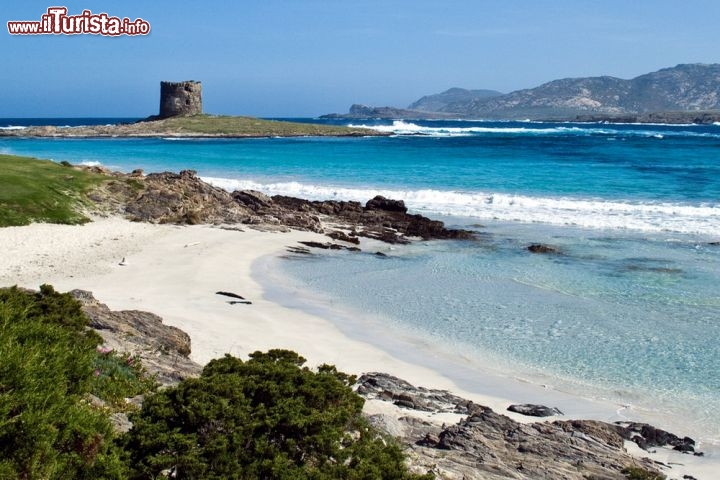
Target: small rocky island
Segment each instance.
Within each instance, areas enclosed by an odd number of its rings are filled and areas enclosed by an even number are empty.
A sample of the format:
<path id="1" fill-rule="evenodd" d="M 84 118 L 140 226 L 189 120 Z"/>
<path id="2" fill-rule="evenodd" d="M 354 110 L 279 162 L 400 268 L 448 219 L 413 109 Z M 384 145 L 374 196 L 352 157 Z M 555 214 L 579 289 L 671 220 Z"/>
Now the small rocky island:
<path id="1" fill-rule="evenodd" d="M 151 137 L 228 138 L 287 137 L 322 136 L 342 137 L 349 136 L 384 136 L 389 134 L 368 129 L 295 122 L 276 121 L 243 116 L 226 116 L 204 114 L 202 104 L 202 86 L 200 81 L 185 81 L 181 82 L 161 82 L 160 107 L 158 114 L 137 122 L 124 124 L 69 127 L 45 126 L 35 126 L 19 129 L 0 129 L 0 137 L 57 137 L 80 138 L 111 137 Z"/>

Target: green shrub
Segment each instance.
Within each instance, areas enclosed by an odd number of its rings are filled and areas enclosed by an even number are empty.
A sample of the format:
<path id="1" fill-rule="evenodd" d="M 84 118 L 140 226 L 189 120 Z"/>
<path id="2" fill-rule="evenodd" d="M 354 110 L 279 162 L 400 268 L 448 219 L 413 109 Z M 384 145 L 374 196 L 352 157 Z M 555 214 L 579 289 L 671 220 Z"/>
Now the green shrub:
<path id="1" fill-rule="evenodd" d="M 90 393 L 109 403 L 115 409 L 125 410 L 125 398 L 147 393 L 155 389 L 157 385 L 155 378 L 149 375 L 142 366 L 139 358 L 125 353 L 119 354 L 114 351 L 104 348 L 98 348 L 95 359 Z"/>
<path id="2" fill-rule="evenodd" d="M 44 478 L 122 478 L 123 467 L 112 441 L 113 435 L 111 426 L 105 414 L 94 409 L 85 402 L 85 395 L 89 392 L 96 353 L 95 349 L 101 339 L 97 334 L 86 328 L 87 320 L 76 301 L 66 294 L 56 293 L 50 286 L 43 286 L 40 293 L 30 293 L 14 288 L 0 290 L 0 478 Z"/>
<path id="3" fill-rule="evenodd" d="M 626 467 L 620 472 L 623 474 L 630 480 L 665 480 L 666 476 L 662 474 L 654 472 L 638 467 Z"/>
<path id="4" fill-rule="evenodd" d="M 169 470 L 179 479 L 388 479 L 423 478 L 410 475 L 405 468 L 400 448 L 373 431 L 361 417 L 363 400 L 349 388 L 355 379 L 326 364 L 314 372 L 303 366 L 305 359 L 288 350 L 272 350 L 266 353 L 255 352 L 247 362 L 230 356 L 211 361 L 204 369 L 200 378 L 184 380 L 175 388 L 168 389 L 146 398 L 141 411 L 132 418 L 134 425 L 125 442 L 134 469 L 133 478 L 154 478 L 164 470 Z"/>

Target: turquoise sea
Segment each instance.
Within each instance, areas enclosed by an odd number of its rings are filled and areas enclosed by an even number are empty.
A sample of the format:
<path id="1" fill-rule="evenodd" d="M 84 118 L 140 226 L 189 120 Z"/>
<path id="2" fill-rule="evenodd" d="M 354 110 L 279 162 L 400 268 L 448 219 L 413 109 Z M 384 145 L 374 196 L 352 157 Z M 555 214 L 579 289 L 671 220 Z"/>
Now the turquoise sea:
<path id="1" fill-rule="evenodd" d="M 681 419 L 688 435 L 696 431 L 708 443 L 720 442 L 720 256 L 720 125 L 699 126 L 623 125 L 522 122 L 408 121 L 351 122 L 393 133 L 391 137 L 197 140 L 157 139 L 0 139 L 0 152 L 105 166 L 126 171 L 139 168 L 149 171 L 193 169 L 210 182 L 227 189 L 252 189 L 313 199 L 366 200 L 377 194 L 404 200 L 411 210 L 479 233 L 477 242 L 418 242 L 409 246 L 372 245 L 389 256 L 381 258 L 370 254 L 329 253 L 302 259 L 273 259 L 270 295 L 279 302 L 304 308 L 322 305 L 341 329 L 367 341 L 401 335 L 472 362 L 590 398 L 600 398 Z M 525 248 L 537 241 L 558 247 L 559 255 L 534 255 Z M 22 120 L 0 120 L 0 128 L 21 128 Z"/>

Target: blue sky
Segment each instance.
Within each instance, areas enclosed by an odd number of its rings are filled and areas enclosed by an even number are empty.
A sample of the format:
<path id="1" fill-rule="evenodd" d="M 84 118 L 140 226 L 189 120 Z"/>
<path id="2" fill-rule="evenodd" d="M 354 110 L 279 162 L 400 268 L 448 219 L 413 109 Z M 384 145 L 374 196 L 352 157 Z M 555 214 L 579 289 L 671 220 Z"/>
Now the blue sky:
<path id="1" fill-rule="evenodd" d="M 606 75 L 628 78 L 680 63 L 720 62 L 720 0 L 671 0 L 552 0 L 461 0 L 377 0 L 207 0 L 203 1 L 93 0 L 54 2 L 27 0 L 20 2 L 3 2 L 0 38 L 0 117 L 69 116 L 144 116 L 157 113 L 160 80 L 202 80 L 206 113 L 270 116 L 315 116 L 330 112 L 345 112 L 351 103 L 405 106 L 423 95 L 454 87 L 495 89 L 505 92 L 535 86 L 555 78 Z M 49 6 L 66 5 L 71 15 L 85 10 L 133 19 L 141 17 L 151 24 L 151 35 L 134 37 L 68 36 L 53 35 L 14 36 L 7 33 L 6 21 L 39 19 Z"/>

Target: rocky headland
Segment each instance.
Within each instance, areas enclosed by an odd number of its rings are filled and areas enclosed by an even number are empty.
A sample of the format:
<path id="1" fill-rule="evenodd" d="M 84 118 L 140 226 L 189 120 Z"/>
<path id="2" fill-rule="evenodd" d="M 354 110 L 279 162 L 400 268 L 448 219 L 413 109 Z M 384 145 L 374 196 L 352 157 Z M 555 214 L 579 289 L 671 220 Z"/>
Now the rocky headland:
<path id="1" fill-rule="evenodd" d="M 474 235 L 470 231 L 445 228 L 443 222 L 415 214 L 409 214 L 403 201 L 389 199 L 379 196 L 369 200 L 365 205 L 352 201 L 314 201 L 279 195 L 271 197 L 256 191 L 227 191 L 203 182 L 192 169 L 175 173 L 165 172 L 145 175 L 139 170 L 129 174 L 113 172 L 97 167 L 77 167 L 108 175 L 109 180 L 89 194 L 97 209 L 108 214 L 120 214 L 134 221 L 180 224 L 217 224 L 246 225 L 261 228 L 286 229 L 290 228 L 327 234 L 331 239 L 352 244 L 359 244 L 359 237 L 371 238 L 388 243 L 409 243 L 414 237 L 425 240 L 438 239 L 471 239 Z"/>

